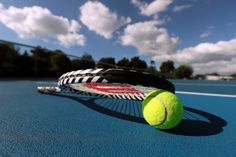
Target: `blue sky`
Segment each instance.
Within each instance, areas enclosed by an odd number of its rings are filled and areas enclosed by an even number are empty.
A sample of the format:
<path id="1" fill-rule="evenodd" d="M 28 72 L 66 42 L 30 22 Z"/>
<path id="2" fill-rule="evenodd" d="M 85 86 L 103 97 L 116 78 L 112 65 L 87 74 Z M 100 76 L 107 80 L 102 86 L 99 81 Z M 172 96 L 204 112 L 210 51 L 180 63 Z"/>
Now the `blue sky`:
<path id="1" fill-rule="evenodd" d="M 232 0 L 128 0 L 104 0 L 96 1 L 74 0 L 65 1 L 61 0 L 42 0 L 38 1 L 18 0 L 0 0 L 0 39 L 8 40 L 33 45 L 39 45 L 51 49 L 61 49 L 67 53 L 79 56 L 86 52 L 92 54 L 96 60 L 102 57 L 112 56 L 118 60 L 123 57 L 130 58 L 137 55 L 149 62 L 152 58 L 156 61 L 158 66 L 162 61 L 170 59 L 175 61 L 176 65 L 187 64 L 192 65 L 196 73 L 200 73 L 217 72 L 223 74 L 230 74 L 236 72 L 236 17 L 236 1 Z"/>

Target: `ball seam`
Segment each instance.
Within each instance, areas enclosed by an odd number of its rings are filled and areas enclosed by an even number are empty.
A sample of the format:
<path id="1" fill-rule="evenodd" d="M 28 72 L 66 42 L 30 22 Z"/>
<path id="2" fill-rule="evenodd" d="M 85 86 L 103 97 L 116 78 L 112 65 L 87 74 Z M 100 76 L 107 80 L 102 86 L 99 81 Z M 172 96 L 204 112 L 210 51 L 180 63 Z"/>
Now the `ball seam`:
<path id="1" fill-rule="evenodd" d="M 161 103 L 164 107 L 165 111 L 165 116 L 163 120 L 160 124 L 154 125 L 155 126 L 159 126 L 165 123 L 166 119 L 167 119 L 167 115 L 168 113 L 166 105 L 162 98 L 161 99 L 158 95 L 154 98 L 157 98 Z"/>

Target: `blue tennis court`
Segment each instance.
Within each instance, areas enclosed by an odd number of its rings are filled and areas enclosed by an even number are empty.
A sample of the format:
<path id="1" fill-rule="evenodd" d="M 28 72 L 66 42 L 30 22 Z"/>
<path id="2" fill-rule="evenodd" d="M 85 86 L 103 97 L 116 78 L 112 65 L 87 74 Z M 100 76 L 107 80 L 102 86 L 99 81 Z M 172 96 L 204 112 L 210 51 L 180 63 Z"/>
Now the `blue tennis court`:
<path id="1" fill-rule="evenodd" d="M 229 156 L 236 156 L 236 137 L 235 133 L 236 127 L 235 115 L 236 107 L 236 81 L 187 81 L 173 80 L 177 91 L 188 92 L 184 94 L 177 94 L 182 101 L 185 108 L 185 113 L 184 118 L 181 123 L 177 128 L 167 131 L 161 131 L 153 128 L 145 123 L 140 112 L 140 102 L 136 101 L 120 100 L 116 100 L 101 98 L 97 98 L 79 95 L 63 95 L 59 96 L 41 94 L 36 91 L 37 86 L 55 85 L 55 82 L 19 81 L 0 81 L 0 156 L 107 156 L 182 156 Z"/>

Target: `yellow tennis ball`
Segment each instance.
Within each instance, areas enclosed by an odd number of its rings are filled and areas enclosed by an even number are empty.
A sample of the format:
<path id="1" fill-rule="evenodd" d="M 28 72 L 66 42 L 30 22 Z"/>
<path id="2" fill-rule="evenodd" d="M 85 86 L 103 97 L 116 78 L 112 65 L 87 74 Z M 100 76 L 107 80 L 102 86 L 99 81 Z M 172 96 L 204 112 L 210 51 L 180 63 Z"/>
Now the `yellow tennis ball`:
<path id="1" fill-rule="evenodd" d="M 142 103 L 142 108 L 144 119 L 152 126 L 159 129 L 169 129 L 173 128 L 179 124 L 182 119 L 184 112 L 184 110 L 181 102 L 178 97 L 174 94 L 170 92 L 163 90 L 154 90 L 148 94 Z"/>

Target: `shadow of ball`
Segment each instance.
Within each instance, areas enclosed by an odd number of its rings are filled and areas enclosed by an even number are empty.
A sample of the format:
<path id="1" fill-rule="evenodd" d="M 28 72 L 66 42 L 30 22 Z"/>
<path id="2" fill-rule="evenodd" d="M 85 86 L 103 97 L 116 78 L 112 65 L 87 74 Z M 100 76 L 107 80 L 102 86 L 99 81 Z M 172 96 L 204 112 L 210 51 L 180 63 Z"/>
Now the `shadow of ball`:
<path id="1" fill-rule="evenodd" d="M 195 114 L 197 114 L 207 119 L 208 119 L 209 122 L 195 119 L 183 119 L 178 126 L 174 128 L 169 130 L 165 130 L 164 132 L 180 135 L 189 136 L 206 136 L 218 134 L 223 131 L 223 127 L 227 125 L 227 122 L 221 118 L 215 115 L 199 110 L 188 107 L 184 107 L 185 111 L 191 112 Z"/>

